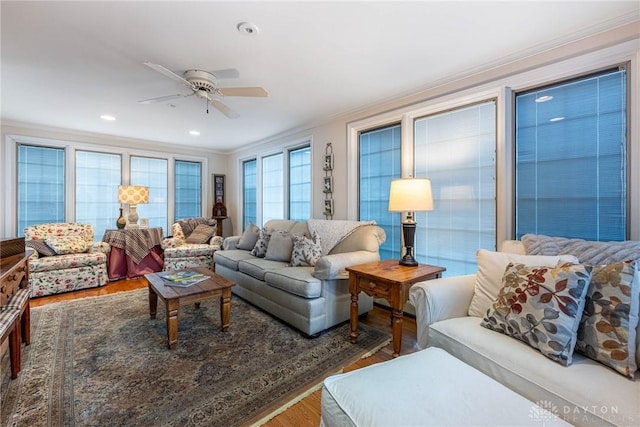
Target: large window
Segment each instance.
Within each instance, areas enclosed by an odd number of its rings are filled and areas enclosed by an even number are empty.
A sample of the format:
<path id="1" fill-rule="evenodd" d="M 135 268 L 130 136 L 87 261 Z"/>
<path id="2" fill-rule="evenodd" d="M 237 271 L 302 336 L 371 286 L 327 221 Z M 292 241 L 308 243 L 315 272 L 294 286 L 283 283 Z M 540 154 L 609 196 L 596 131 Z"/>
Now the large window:
<path id="1" fill-rule="evenodd" d="M 119 206 L 117 193 L 121 180 L 121 155 L 86 151 L 76 151 L 75 208 L 75 221 L 90 224 L 94 226 L 94 238 L 100 241 L 106 229 L 113 229 L 119 213 Z"/>
<path id="2" fill-rule="evenodd" d="M 168 191 L 168 162 L 166 159 L 132 156 L 130 159 L 130 183 L 133 185 L 140 185 L 149 187 L 149 204 L 137 205 L 137 211 L 140 218 L 148 218 L 149 222 L 149 227 L 162 227 L 164 231 L 168 231 L 169 227 L 167 215 L 168 201 L 167 203 Z"/>
<path id="3" fill-rule="evenodd" d="M 516 94 L 515 102 L 516 114 L 516 238 L 528 233 L 598 240 L 624 240 L 627 236 L 627 74 L 625 69 L 615 69 L 582 78 Z"/>
<path id="4" fill-rule="evenodd" d="M 311 150 L 309 146 L 289 151 L 289 220 L 305 221 L 311 217 Z"/>
<path id="5" fill-rule="evenodd" d="M 283 154 L 281 153 L 262 158 L 262 218 L 263 224 L 272 219 L 283 219 L 285 214 L 284 209 L 284 187 Z"/>
<path id="6" fill-rule="evenodd" d="M 198 217 L 202 216 L 201 191 L 201 163 L 197 162 L 183 161 L 175 161 L 175 219 Z"/>
<path id="7" fill-rule="evenodd" d="M 391 180 L 401 176 L 401 132 L 400 125 L 398 124 L 378 129 L 362 132 L 359 137 L 359 208 L 359 220 L 375 220 L 377 224 L 385 230 L 386 240 L 380 248 L 381 259 L 400 258 L 401 246 L 401 220 L 400 213 L 393 213 L 388 211 L 389 192 Z"/>
<path id="8" fill-rule="evenodd" d="M 495 249 L 496 233 L 496 105 L 494 100 L 424 117 L 415 121 L 415 176 L 431 178 L 434 201 L 434 210 L 430 212 L 419 212 L 416 216 L 418 227 L 416 233 L 416 258 L 423 263 L 446 266 L 448 276 L 468 274 L 476 271 L 476 252 L 478 248 Z"/>
<path id="9" fill-rule="evenodd" d="M 18 187 L 17 191 L 18 221 L 18 235 L 22 235 L 25 227 L 36 224 L 60 222 L 65 222 L 65 150 L 60 148 L 52 148 L 19 144 L 17 152 L 18 156 Z"/>
<path id="10" fill-rule="evenodd" d="M 250 222 L 257 225 L 257 169 L 257 160 L 253 159 L 248 161 L 243 161 L 243 229 L 247 227 Z"/>

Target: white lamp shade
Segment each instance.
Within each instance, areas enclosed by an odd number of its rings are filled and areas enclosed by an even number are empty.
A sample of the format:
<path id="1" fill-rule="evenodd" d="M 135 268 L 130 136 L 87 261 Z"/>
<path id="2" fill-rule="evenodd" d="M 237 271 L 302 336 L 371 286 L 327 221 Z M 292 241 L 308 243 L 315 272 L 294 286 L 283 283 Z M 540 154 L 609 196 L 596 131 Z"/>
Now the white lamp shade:
<path id="1" fill-rule="evenodd" d="M 143 204 L 147 204 L 149 199 L 149 192 L 148 187 L 144 186 L 133 186 L 130 185 L 126 186 L 119 186 L 118 191 L 118 199 L 119 203 L 123 203 L 132 205 Z"/>
<path id="2" fill-rule="evenodd" d="M 433 201 L 431 183 L 430 179 L 418 178 L 408 178 L 392 180 L 390 188 L 389 204 L 388 209 L 391 212 L 408 212 L 429 211 L 433 210 Z"/>

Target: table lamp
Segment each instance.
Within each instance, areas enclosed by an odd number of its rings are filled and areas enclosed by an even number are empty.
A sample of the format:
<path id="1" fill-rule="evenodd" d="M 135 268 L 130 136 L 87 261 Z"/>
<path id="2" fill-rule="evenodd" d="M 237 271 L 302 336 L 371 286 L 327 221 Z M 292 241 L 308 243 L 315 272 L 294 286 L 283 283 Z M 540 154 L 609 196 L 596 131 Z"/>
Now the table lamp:
<path id="1" fill-rule="evenodd" d="M 393 212 L 407 212 L 406 219 L 402 222 L 402 226 L 405 254 L 399 262 L 400 265 L 411 266 L 417 266 L 418 264 L 414 257 L 414 245 L 416 224 L 413 213 L 420 211 L 429 211 L 433 210 L 433 200 L 430 180 L 418 178 L 407 178 L 405 179 L 396 179 L 391 181 L 388 211 Z"/>
<path id="2" fill-rule="evenodd" d="M 137 220 L 139 219 L 136 208 L 138 204 L 147 204 L 149 200 L 149 189 L 145 186 L 140 186 L 124 185 L 118 187 L 118 199 L 119 203 L 128 204 L 129 208 L 128 219 L 126 228 L 138 228 Z"/>

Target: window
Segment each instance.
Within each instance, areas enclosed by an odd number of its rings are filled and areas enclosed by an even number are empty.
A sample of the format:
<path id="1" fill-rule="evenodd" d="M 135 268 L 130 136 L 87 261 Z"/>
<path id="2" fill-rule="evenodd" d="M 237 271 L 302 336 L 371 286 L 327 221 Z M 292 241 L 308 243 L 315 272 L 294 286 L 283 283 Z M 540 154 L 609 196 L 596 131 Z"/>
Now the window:
<path id="1" fill-rule="evenodd" d="M 201 169 L 202 167 L 200 162 L 180 161 L 175 161 L 175 220 L 184 218 L 199 217 L 202 215 L 201 191 Z"/>
<path id="2" fill-rule="evenodd" d="M 627 236 L 627 86 L 627 74 L 625 69 L 615 69 L 573 80 L 516 94 L 515 100 L 516 134 L 516 238 L 528 233 L 598 240 L 624 240 Z"/>
<path id="3" fill-rule="evenodd" d="M 281 153 L 262 158 L 262 216 L 263 224 L 272 219 L 284 219 L 284 187 L 283 154 Z"/>
<path id="4" fill-rule="evenodd" d="M 289 220 L 305 221 L 311 217 L 311 150 L 309 146 L 289 151 Z"/>
<path id="5" fill-rule="evenodd" d="M 17 195 L 18 217 L 18 235 L 22 236 L 25 227 L 36 224 L 61 222 L 65 222 L 65 150 L 60 148 L 53 148 L 18 144 L 18 188 Z"/>
<path id="6" fill-rule="evenodd" d="M 94 239 L 101 240 L 105 230 L 114 228 L 120 205 L 118 201 L 117 191 L 121 181 L 121 155 L 86 151 L 76 151 L 75 221 L 94 225 Z"/>
<path id="7" fill-rule="evenodd" d="M 169 230 L 167 214 L 168 208 L 168 161 L 164 159 L 150 158 L 146 157 L 132 156 L 130 159 L 130 181 L 132 185 L 140 185 L 149 187 L 149 204 L 137 205 L 137 211 L 140 218 L 148 218 L 149 222 L 149 227 L 161 227 L 165 230 Z"/>
<path id="8" fill-rule="evenodd" d="M 391 180 L 401 176 L 401 133 L 400 124 L 390 126 L 360 133 L 358 146 L 359 158 L 359 220 L 375 220 L 377 224 L 385 230 L 386 240 L 380 248 L 381 259 L 400 258 L 401 246 L 401 220 L 400 213 L 392 213 L 388 211 L 389 192 Z"/>
<path id="9" fill-rule="evenodd" d="M 417 119 L 414 124 L 415 152 L 415 176 L 431 178 L 434 201 L 434 211 L 417 213 L 416 251 L 418 262 L 446 266 L 448 275 L 470 274 L 476 271 L 476 252 L 478 248 L 495 249 L 496 233 L 496 168 L 495 161 L 496 139 L 496 104 L 494 100 L 476 105 L 467 106 Z"/>
<path id="10" fill-rule="evenodd" d="M 257 191 L 256 193 L 257 185 L 257 160 L 253 159 L 254 160 L 244 161 L 242 165 L 243 173 L 243 229 L 246 229 L 249 223 L 257 224 Z"/>

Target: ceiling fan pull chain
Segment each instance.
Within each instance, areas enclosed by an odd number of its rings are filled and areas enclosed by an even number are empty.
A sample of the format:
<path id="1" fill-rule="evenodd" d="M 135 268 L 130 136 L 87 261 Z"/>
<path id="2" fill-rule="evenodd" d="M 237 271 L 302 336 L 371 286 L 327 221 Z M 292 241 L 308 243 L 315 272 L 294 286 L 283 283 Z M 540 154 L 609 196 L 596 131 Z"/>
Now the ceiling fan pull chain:
<path id="1" fill-rule="evenodd" d="M 209 114 L 209 100 L 207 97 L 206 104 L 206 113 Z"/>

